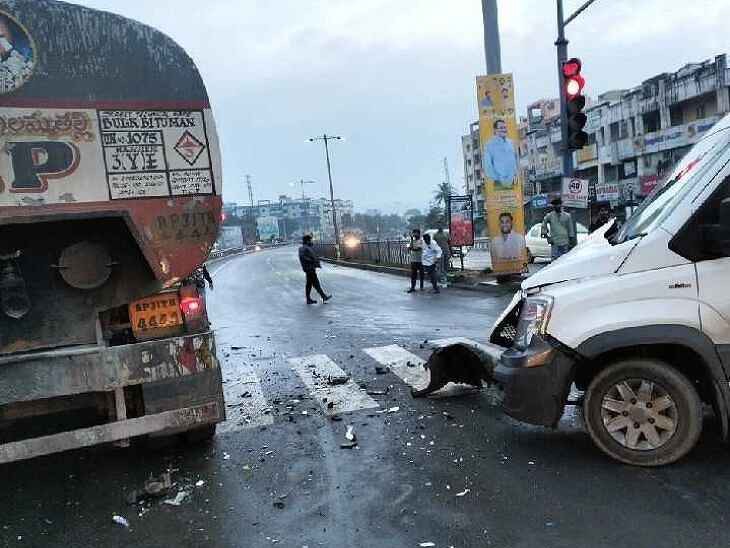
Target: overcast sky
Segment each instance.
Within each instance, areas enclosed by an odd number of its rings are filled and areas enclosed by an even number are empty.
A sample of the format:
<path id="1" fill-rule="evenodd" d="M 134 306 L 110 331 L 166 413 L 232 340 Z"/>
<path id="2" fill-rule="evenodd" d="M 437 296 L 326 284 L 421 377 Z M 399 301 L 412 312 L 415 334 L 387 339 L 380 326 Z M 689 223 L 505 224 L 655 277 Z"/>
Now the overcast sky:
<path id="1" fill-rule="evenodd" d="M 275 199 L 282 193 L 301 195 L 300 187 L 290 185 L 301 178 L 318 181 L 306 189 L 308 195 L 319 196 L 328 192 L 323 146 L 305 142 L 306 138 L 325 132 L 344 136 L 347 141 L 332 143 L 332 166 L 336 197 L 354 200 L 356 209 L 378 208 L 386 212 L 426 206 L 434 189 L 443 178 L 442 159 L 447 156 L 453 185 L 461 192 L 463 183 L 460 137 L 477 114 L 474 95 L 475 76 L 485 72 L 480 0 L 115 0 L 76 0 L 80 4 L 119 13 L 156 27 L 171 36 L 193 56 L 207 83 L 223 148 L 225 201 L 245 201 L 244 174 L 253 176 L 255 199 Z M 673 71 L 689 62 L 700 61 L 730 50 L 730 2 L 723 0 L 599 0 L 567 28 L 570 54 L 582 58 L 589 94 L 635 85 L 657 73 Z M 519 112 L 524 116 L 527 103 L 557 94 L 554 0 L 499 0 L 503 71 L 514 73 Z M 567 15 L 584 0 L 565 0 Z"/>

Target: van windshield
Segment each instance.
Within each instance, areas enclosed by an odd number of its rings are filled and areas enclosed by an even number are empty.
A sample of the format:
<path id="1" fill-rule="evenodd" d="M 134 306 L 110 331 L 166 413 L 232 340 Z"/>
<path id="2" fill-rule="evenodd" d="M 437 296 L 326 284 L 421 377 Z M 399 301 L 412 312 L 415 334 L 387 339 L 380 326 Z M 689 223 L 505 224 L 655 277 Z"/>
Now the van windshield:
<path id="1" fill-rule="evenodd" d="M 730 139 L 730 125 L 726 119 L 719 123 L 711 133 L 695 145 L 684 157 L 664 184 L 654 190 L 626 222 L 614 239 L 612 243 L 621 243 L 627 240 L 648 234 L 663 222 L 696 185 L 705 180 L 705 176 L 715 161 L 728 147 Z"/>

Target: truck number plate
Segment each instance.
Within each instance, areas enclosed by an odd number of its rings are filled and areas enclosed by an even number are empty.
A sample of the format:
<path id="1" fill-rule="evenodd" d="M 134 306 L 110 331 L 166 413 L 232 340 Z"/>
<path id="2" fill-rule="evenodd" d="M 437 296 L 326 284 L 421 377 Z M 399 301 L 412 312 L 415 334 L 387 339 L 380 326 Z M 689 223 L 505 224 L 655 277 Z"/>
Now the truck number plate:
<path id="1" fill-rule="evenodd" d="M 165 329 L 176 327 L 183 324 L 181 314 L 179 300 L 177 294 L 172 293 L 145 298 L 137 301 L 130 304 L 130 318 L 133 330 L 137 334 L 144 334 L 154 330 Z"/>

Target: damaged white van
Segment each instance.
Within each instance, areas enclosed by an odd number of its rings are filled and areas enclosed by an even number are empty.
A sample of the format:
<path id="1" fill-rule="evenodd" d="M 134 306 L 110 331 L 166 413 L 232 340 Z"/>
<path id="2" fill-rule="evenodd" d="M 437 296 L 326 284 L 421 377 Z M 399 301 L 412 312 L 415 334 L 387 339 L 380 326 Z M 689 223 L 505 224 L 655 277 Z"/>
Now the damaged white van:
<path id="1" fill-rule="evenodd" d="M 730 173 L 730 115 L 722 119 L 689 151 L 663 186 L 655 191 L 620 228 L 609 223 L 572 251 L 525 281 L 513 301 L 499 318 L 490 337 L 488 356 L 495 380 L 505 388 L 504 409 L 511 417 L 530 423 L 555 427 L 562 415 L 572 386 L 584 392 L 582 401 L 585 423 L 595 444 L 614 459 L 636 465 L 652 466 L 670 463 L 689 453 L 701 434 L 705 404 L 713 408 L 724 437 L 728 438 L 728 420 L 730 413 Z"/>

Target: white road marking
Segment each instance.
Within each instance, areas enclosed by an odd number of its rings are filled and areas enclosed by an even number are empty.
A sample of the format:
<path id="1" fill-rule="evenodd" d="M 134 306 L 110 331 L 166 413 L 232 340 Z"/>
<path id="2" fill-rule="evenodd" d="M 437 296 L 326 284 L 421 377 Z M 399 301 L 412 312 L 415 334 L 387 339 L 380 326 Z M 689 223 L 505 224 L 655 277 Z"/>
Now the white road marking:
<path id="1" fill-rule="evenodd" d="M 306 357 L 292 358 L 288 361 L 310 391 L 316 398 L 326 415 L 332 415 L 364 409 L 379 407 L 378 403 L 369 396 L 354 382 L 350 378 L 345 384 L 329 385 L 329 379 L 346 376 L 345 372 L 332 360 L 327 355 L 315 355 Z M 333 403 L 332 408 L 327 404 Z"/>
<path id="2" fill-rule="evenodd" d="M 382 365 L 390 367 L 391 371 L 412 387 L 419 389 L 426 386 L 428 384 L 430 376 L 422 365 L 426 362 L 418 356 L 397 345 L 389 345 L 387 346 L 363 349 L 366 353 Z"/>
<path id="3" fill-rule="evenodd" d="M 271 425 L 274 421 L 270 408 L 262 390 L 260 380 L 253 371 L 244 371 L 243 375 L 237 381 L 225 385 L 226 397 L 226 408 L 227 420 L 219 426 L 222 432 L 228 432 Z"/>

